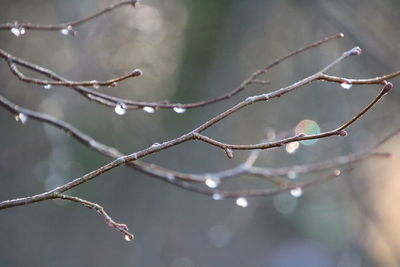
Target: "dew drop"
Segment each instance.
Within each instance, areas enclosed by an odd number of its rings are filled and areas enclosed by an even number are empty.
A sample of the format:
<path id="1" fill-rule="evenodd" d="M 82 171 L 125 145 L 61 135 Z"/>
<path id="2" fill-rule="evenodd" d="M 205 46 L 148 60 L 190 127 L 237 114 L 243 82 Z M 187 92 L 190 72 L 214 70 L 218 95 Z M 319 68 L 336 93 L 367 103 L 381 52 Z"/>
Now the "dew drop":
<path id="1" fill-rule="evenodd" d="M 28 116 L 23 113 L 20 113 L 15 116 L 15 120 L 18 122 L 22 122 L 20 123 L 25 124 L 28 120 Z"/>
<path id="2" fill-rule="evenodd" d="M 51 89 L 52 85 L 50 84 L 46 84 L 45 86 L 44 84 L 44 89 L 48 90 Z"/>
<path id="3" fill-rule="evenodd" d="M 60 33 L 63 35 L 68 35 L 70 34 L 75 35 L 77 32 L 73 30 L 72 26 L 70 25 L 65 28 L 60 30 Z"/>
<path id="4" fill-rule="evenodd" d="M 91 83 L 93 88 L 95 89 L 99 89 L 100 85 L 99 87 L 98 81 L 94 80 L 92 80 Z"/>
<path id="5" fill-rule="evenodd" d="M 334 175 L 337 176 L 341 175 L 341 171 L 339 169 L 335 169 L 334 171 Z"/>
<path id="6" fill-rule="evenodd" d="M 21 34 L 21 32 L 19 28 L 17 27 L 13 27 L 12 29 L 11 27 L 11 31 L 15 36 L 19 37 Z"/>
<path id="7" fill-rule="evenodd" d="M 166 176 L 167 180 L 171 181 L 171 182 L 175 180 L 175 176 L 173 174 L 169 173 L 168 172 Z"/>
<path id="8" fill-rule="evenodd" d="M 125 235 L 125 240 L 128 241 L 132 241 L 133 240 L 133 236 L 129 235 Z"/>
<path id="9" fill-rule="evenodd" d="M 154 113 L 155 111 L 155 109 L 154 108 L 149 106 L 145 106 L 144 108 L 143 106 L 143 111 L 147 112 L 148 113 Z"/>
<path id="10" fill-rule="evenodd" d="M 348 90 L 352 87 L 352 83 L 348 82 L 343 82 L 342 84 L 341 82 L 341 87 L 344 89 Z"/>
<path id="11" fill-rule="evenodd" d="M 290 189 L 290 193 L 292 196 L 297 198 L 302 196 L 303 192 L 302 188 L 300 187 L 296 187 L 298 188 L 295 188 L 291 190 Z"/>
<path id="12" fill-rule="evenodd" d="M 117 82 L 114 82 L 112 83 L 107 87 L 116 87 L 117 86 Z"/>
<path id="13" fill-rule="evenodd" d="M 69 30 L 66 28 L 62 29 L 61 28 L 60 33 L 63 35 L 68 35 L 69 34 Z"/>
<path id="14" fill-rule="evenodd" d="M 22 28 L 19 28 L 20 35 L 22 35 L 26 33 L 26 32 L 25 28 L 21 27 Z"/>
<path id="15" fill-rule="evenodd" d="M 160 146 L 160 144 L 156 142 L 157 143 L 152 144 L 152 147 L 156 147 Z"/>
<path id="16" fill-rule="evenodd" d="M 176 113 L 181 114 L 185 112 L 186 110 L 186 108 L 180 107 L 174 107 L 173 109 Z"/>
<path id="17" fill-rule="evenodd" d="M 210 188 L 216 188 L 218 187 L 220 183 L 220 179 L 216 177 L 209 176 L 205 181 L 205 185 Z"/>
<path id="18" fill-rule="evenodd" d="M 248 206 L 248 202 L 246 198 L 242 197 L 240 197 L 236 199 L 236 205 L 240 206 L 238 207 L 242 207 L 244 208 Z"/>
<path id="19" fill-rule="evenodd" d="M 298 175 L 295 171 L 291 170 L 289 172 L 288 170 L 287 177 L 290 179 L 295 179 L 299 176 Z"/>
<path id="20" fill-rule="evenodd" d="M 125 104 L 121 103 L 120 103 L 116 105 L 114 109 L 115 113 L 119 115 L 123 115 L 126 114 L 126 108 Z"/>
<path id="21" fill-rule="evenodd" d="M 295 141 L 297 142 L 292 142 L 287 144 L 285 148 L 287 152 L 287 153 L 292 154 L 294 154 L 299 147 L 299 142 Z"/>
<path id="22" fill-rule="evenodd" d="M 215 192 L 212 196 L 212 199 L 215 200 L 222 200 L 224 198 L 222 194 L 216 193 Z"/>

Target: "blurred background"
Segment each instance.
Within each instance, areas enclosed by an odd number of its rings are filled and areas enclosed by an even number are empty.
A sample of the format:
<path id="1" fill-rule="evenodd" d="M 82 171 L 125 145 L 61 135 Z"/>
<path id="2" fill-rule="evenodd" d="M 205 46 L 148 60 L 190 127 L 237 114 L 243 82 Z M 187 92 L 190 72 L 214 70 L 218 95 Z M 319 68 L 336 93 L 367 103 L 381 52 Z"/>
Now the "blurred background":
<path id="1" fill-rule="evenodd" d="M 276 67 L 264 77 L 272 83 L 266 86 L 252 86 L 231 100 L 178 114 L 170 110 L 159 110 L 152 114 L 136 110 L 119 117 L 112 109 L 90 102 L 68 88 L 56 87 L 47 90 L 42 87 L 23 83 L 13 76 L 5 61 L 0 66 L 1 94 L 19 105 L 46 113 L 68 122 L 101 142 L 129 153 L 183 134 L 247 97 L 280 88 L 316 72 L 344 52 L 357 45 L 364 49 L 361 56 L 347 59 L 329 73 L 354 78 L 368 78 L 400 70 L 399 42 L 400 2 L 393 0 L 283 0 L 279 1 L 207 0 L 143 0 L 140 9 L 126 6 L 76 28 L 79 33 L 75 37 L 54 32 L 28 31 L 18 38 L 9 31 L 1 31 L 0 48 L 8 52 L 54 71 L 71 80 L 106 80 L 138 68 L 144 71 L 144 76 L 119 83 L 116 88 L 100 88 L 102 92 L 129 99 L 151 101 L 168 99 L 172 102 L 185 103 L 216 97 L 233 89 L 251 73 L 293 50 L 330 35 L 343 32 L 345 37 L 295 57 Z M 109 228 L 98 214 L 77 204 L 51 201 L 0 211 L 0 266 L 159 266 L 182 267 L 215 266 L 314 266 L 322 267 L 400 266 L 400 231 L 399 137 L 381 146 L 380 151 L 393 153 L 390 159 L 370 159 L 358 164 L 352 172 L 345 173 L 338 179 L 307 189 L 301 197 L 295 198 L 288 194 L 271 197 L 249 199 L 247 208 L 238 207 L 233 199 L 216 201 L 209 197 L 186 191 L 125 167 L 115 169 L 73 190 L 70 194 L 100 203 L 116 221 L 126 223 L 135 235 L 134 241 L 127 243 L 119 233 Z M 32 120 L 23 125 L 5 110 L 0 110 L 0 201 L 47 191 L 106 163 L 109 159 L 90 150 L 57 130 Z M 323 131 L 333 129 L 359 112 L 380 90 L 379 86 L 355 86 L 346 91 L 337 84 L 315 82 L 276 100 L 251 106 L 206 131 L 207 136 L 229 143 L 255 143 L 264 137 L 266 128 L 277 132 L 291 131 L 303 119 L 314 120 Z M 367 149 L 400 125 L 397 84 L 397 78 L 393 80 L 395 90 L 358 122 L 350 127 L 346 138 L 332 137 L 308 146 L 301 145 L 294 153 L 287 153 L 285 148 L 263 152 L 255 165 L 263 167 L 280 167 L 314 162 Z M 81 18 L 118 1 L 2 0 L 0 11 L 1 22 L 59 23 Z M 207 173 L 232 167 L 246 159 L 248 152 L 237 152 L 231 161 L 219 149 L 192 141 L 148 157 L 144 161 L 185 172 Z M 222 185 L 222 189 L 250 189 L 270 186 L 245 175 Z M 318 173 L 297 177 L 305 180 L 327 175 Z"/>

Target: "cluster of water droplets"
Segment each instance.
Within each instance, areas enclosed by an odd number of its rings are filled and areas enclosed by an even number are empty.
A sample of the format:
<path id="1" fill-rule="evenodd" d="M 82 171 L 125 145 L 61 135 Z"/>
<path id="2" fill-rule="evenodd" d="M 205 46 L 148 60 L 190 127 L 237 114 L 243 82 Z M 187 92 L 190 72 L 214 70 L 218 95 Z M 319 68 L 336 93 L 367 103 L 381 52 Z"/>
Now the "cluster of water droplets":
<path id="1" fill-rule="evenodd" d="M 75 35 L 77 34 L 77 30 L 76 32 L 71 25 L 68 25 L 68 26 L 60 30 L 60 33 L 63 35 Z"/>
<path id="2" fill-rule="evenodd" d="M 26 32 L 25 28 L 23 27 L 21 27 L 16 24 L 14 27 L 12 27 L 10 31 L 17 37 L 18 37 L 25 34 Z"/>
<path id="3" fill-rule="evenodd" d="M 23 113 L 20 113 L 16 115 L 15 118 L 15 119 L 17 122 L 21 122 L 22 124 L 26 124 L 28 120 L 28 116 Z"/>

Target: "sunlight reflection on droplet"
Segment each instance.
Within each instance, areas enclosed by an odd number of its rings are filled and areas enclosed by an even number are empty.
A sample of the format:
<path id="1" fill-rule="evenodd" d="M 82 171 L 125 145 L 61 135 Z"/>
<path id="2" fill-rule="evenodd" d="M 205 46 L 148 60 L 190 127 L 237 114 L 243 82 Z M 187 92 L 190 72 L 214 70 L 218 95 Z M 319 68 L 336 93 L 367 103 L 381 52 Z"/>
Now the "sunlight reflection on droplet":
<path id="1" fill-rule="evenodd" d="M 299 142 L 290 142 L 292 143 L 288 143 L 285 148 L 287 152 L 287 153 L 292 154 L 294 154 L 299 147 Z"/>
<path id="2" fill-rule="evenodd" d="M 21 29 L 17 27 L 13 27 L 12 29 L 11 27 L 11 32 L 16 36 L 18 37 L 24 33 L 21 33 Z M 25 30 L 24 31 L 25 33 Z"/>
<path id="3" fill-rule="evenodd" d="M 126 106 L 122 103 L 118 104 L 117 104 L 114 109 L 115 113 L 121 116 L 122 115 L 126 114 Z"/>
<path id="4" fill-rule="evenodd" d="M 320 129 L 319 124 L 312 120 L 307 119 L 299 122 L 295 128 L 295 134 L 298 135 L 302 133 L 308 135 L 313 135 L 318 134 L 320 133 Z M 310 145 L 314 144 L 319 140 L 315 139 L 313 140 L 309 140 L 301 141 L 300 143 L 303 145 Z"/>
<path id="5" fill-rule="evenodd" d="M 242 197 L 240 197 L 236 199 L 236 205 L 240 206 L 238 207 L 242 207 L 244 208 L 248 206 L 248 202 L 246 198 Z"/>
<path id="6" fill-rule="evenodd" d="M 216 188 L 218 187 L 220 183 L 220 179 L 218 177 L 208 176 L 205 181 L 205 185 L 210 188 Z"/>
<path id="7" fill-rule="evenodd" d="M 47 84 L 42 87 L 45 87 L 43 88 L 47 90 L 51 89 L 52 85 L 51 84 Z"/>
<path id="8" fill-rule="evenodd" d="M 15 116 L 15 120 L 18 122 L 22 122 L 20 123 L 25 124 L 28 120 L 28 116 L 22 113 L 20 113 Z"/>
<path id="9" fill-rule="evenodd" d="M 154 113 L 155 111 L 155 109 L 154 108 L 149 106 L 145 106 L 144 108 L 143 106 L 143 111 L 147 112 L 148 113 Z"/>
<path id="10" fill-rule="evenodd" d="M 62 29 L 61 28 L 60 33 L 63 35 L 68 35 L 69 34 L 69 30 L 66 28 Z"/>
<path id="11" fill-rule="evenodd" d="M 303 191 L 302 188 L 298 187 L 299 188 L 295 188 L 291 190 L 290 189 L 290 193 L 293 197 L 297 198 L 302 196 L 303 195 Z"/>
<path id="12" fill-rule="evenodd" d="M 125 240 L 128 241 L 132 241 L 133 239 L 133 237 L 129 235 L 125 235 Z"/>
<path id="13" fill-rule="evenodd" d="M 185 112 L 187 110 L 185 108 L 181 107 L 174 107 L 173 109 L 176 113 L 181 114 Z"/>
<path id="14" fill-rule="evenodd" d="M 352 83 L 348 82 L 343 82 L 342 84 L 341 82 L 341 87 L 344 89 L 348 90 L 352 87 Z"/>
<path id="15" fill-rule="evenodd" d="M 335 169 L 334 171 L 334 175 L 337 176 L 341 175 L 341 171 L 339 169 Z"/>

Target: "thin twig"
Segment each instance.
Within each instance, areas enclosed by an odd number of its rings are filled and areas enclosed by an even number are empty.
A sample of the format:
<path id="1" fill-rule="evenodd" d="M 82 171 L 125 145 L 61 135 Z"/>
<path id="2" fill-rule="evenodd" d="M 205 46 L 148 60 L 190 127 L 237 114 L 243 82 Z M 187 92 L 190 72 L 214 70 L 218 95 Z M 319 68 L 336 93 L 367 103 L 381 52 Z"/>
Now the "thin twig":
<path id="1" fill-rule="evenodd" d="M 183 104 L 179 103 L 168 103 L 167 101 L 155 102 L 148 102 L 136 101 L 114 97 L 76 84 L 74 85 L 75 82 L 69 80 L 61 76 L 50 70 L 34 64 L 10 54 L 0 48 L 0 57 L 7 61 L 11 67 L 10 63 L 19 65 L 46 76 L 52 79 L 56 82 L 72 88 L 83 96 L 93 101 L 113 108 L 118 105 L 122 105 L 124 109 L 140 109 L 149 107 L 153 109 L 168 109 L 179 108 L 182 110 L 202 107 L 229 99 L 244 90 L 248 85 L 255 84 L 259 84 L 258 77 L 266 72 L 273 67 L 294 56 L 309 49 L 314 48 L 335 39 L 342 38 L 344 34 L 337 34 L 332 36 L 322 39 L 290 53 L 283 57 L 279 58 L 269 65 L 258 70 L 253 73 L 236 88 L 225 94 L 215 98 L 196 102 Z M 11 69 L 12 73 L 16 75 L 19 78 L 24 77 L 23 81 L 34 83 L 33 78 L 28 78 L 20 72 Z M 50 84 L 46 81 L 37 79 L 36 81 L 40 84 L 45 85 Z M 89 85 L 93 86 L 96 81 L 91 81 Z"/>
<path id="2" fill-rule="evenodd" d="M 87 22 L 116 9 L 123 6 L 128 5 L 137 6 L 139 2 L 138 0 L 128 0 L 126 1 L 122 1 L 115 4 L 109 6 L 93 14 L 86 17 L 80 19 L 59 24 L 41 24 L 27 23 L 11 22 L 3 24 L 0 24 L 0 30 L 9 30 L 15 28 L 29 30 L 57 31 L 67 29 L 72 33 L 74 30 L 72 28 Z"/>
<path id="3" fill-rule="evenodd" d="M 9 67 L 13 74 L 15 75 L 22 81 L 39 85 L 50 86 L 66 86 L 70 87 L 75 86 L 92 86 L 93 88 L 97 88 L 101 86 L 105 86 L 114 87 L 116 86 L 118 82 L 131 78 L 140 76 L 144 73 L 139 69 L 134 69 L 131 73 L 105 81 L 99 81 L 95 80 L 87 81 L 53 81 L 29 77 L 24 74 L 18 69 L 16 65 L 12 60 L 8 60 Z"/>
<path id="4" fill-rule="evenodd" d="M 53 198 L 58 199 L 67 200 L 81 204 L 86 207 L 92 209 L 96 211 L 102 216 L 103 216 L 108 226 L 120 232 L 125 236 L 125 240 L 129 241 L 133 240 L 134 236 L 133 234 L 128 231 L 129 230 L 127 225 L 115 222 L 106 212 L 103 207 L 99 205 L 96 203 L 92 202 L 73 196 L 71 196 L 63 194 L 55 194 Z"/>

